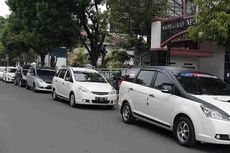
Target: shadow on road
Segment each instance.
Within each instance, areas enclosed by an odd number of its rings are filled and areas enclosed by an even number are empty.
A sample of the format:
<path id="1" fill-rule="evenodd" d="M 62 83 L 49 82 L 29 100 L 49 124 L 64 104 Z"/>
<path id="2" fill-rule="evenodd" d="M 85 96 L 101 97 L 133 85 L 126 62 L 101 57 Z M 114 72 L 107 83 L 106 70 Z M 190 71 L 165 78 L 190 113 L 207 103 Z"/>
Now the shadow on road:
<path id="1" fill-rule="evenodd" d="M 228 145 L 224 145 L 210 144 L 198 142 L 197 143 L 194 147 L 188 149 L 204 152 L 211 153 L 230 153 L 230 146 Z M 176 141 L 171 131 L 170 131 L 163 129 L 151 124 L 137 120 L 135 123 L 135 126 L 137 126 L 141 128 L 144 128 L 149 131 L 160 136 L 161 137 L 165 137 L 166 139 L 170 139 L 176 143 Z"/>

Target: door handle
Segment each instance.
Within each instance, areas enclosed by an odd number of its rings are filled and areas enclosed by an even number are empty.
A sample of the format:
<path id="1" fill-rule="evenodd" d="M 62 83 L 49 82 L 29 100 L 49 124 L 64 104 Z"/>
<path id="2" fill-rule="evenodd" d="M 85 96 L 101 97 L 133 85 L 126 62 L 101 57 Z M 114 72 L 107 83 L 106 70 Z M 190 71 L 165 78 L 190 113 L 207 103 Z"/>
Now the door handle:
<path id="1" fill-rule="evenodd" d="M 149 97 L 154 97 L 152 98 L 156 97 L 152 94 L 150 94 Z"/>
<path id="2" fill-rule="evenodd" d="M 130 91 L 133 91 L 133 88 L 129 88 Z"/>
<path id="3" fill-rule="evenodd" d="M 64 85 L 65 85 L 65 83 L 61 83 Z"/>
<path id="4" fill-rule="evenodd" d="M 55 82 L 58 82 L 56 79 Z"/>

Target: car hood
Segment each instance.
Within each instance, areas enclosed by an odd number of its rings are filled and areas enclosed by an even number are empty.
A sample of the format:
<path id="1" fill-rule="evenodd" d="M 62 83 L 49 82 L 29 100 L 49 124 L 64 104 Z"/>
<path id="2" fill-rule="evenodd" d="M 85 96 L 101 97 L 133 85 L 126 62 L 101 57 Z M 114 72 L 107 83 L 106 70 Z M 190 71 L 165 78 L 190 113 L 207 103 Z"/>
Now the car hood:
<path id="1" fill-rule="evenodd" d="M 112 86 L 108 83 L 103 83 L 89 82 L 79 82 L 78 84 L 83 87 L 88 89 L 89 91 L 94 92 L 110 92 L 112 90 Z"/>
<path id="2" fill-rule="evenodd" d="M 192 95 L 202 100 L 206 101 L 206 102 L 211 104 L 221 109 L 230 115 L 230 96 L 219 96 L 213 95 L 215 96 L 205 95 Z"/>

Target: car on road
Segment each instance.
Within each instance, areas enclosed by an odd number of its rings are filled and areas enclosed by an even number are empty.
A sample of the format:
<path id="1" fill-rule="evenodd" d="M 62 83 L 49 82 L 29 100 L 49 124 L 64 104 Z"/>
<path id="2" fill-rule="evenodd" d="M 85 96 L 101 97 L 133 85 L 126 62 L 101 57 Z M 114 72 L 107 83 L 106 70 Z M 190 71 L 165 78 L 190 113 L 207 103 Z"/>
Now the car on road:
<path id="1" fill-rule="evenodd" d="M 6 69 L 6 67 L 0 67 L 0 80 L 2 80 L 2 78 L 3 74 Z"/>
<path id="2" fill-rule="evenodd" d="M 12 82 L 13 82 L 15 75 L 15 73 L 17 69 L 16 67 L 6 67 L 5 71 L 4 71 L 2 76 L 2 80 L 7 83 Z"/>
<path id="3" fill-rule="evenodd" d="M 137 73 L 130 74 L 130 77 L 134 78 L 132 82 L 124 81 L 122 82 L 119 93 L 119 105 L 122 118 L 125 123 L 133 123 L 137 119 L 142 120 L 166 129 L 172 131 L 176 139 L 179 144 L 187 147 L 192 146 L 198 141 L 202 142 L 218 144 L 230 144 L 230 86 L 215 75 L 197 70 L 171 67 L 150 67 L 146 68 L 139 68 L 139 71 L 133 71 Z"/>
<path id="4" fill-rule="evenodd" d="M 27 66 L 20 67 L 22 66 L 18 67 L 18 68 L 15 73 L 15 75 L 14 84 L 20 86 L 21 87 L 26 86 L 27 77 L 26 76 L 29 69 L 29 67 Z"/>
<path id="5" fill-rule="evenodd" d="M 56 100 L 59 98 L 68 100 L 70 105 L 70 106 L 74 107 L 77 105 L 98 105 L 105 106 L 108 108 L 112 109 L 116 103 L 117 101 L 117 96 L 116 91 L 101 74 L 97 71 L 92 69 L 82 68 L 77 68 L 70 67 L 66 68 L 61 68 L 58 72 L 53 79 L 52 84 L 53 85 L 52 94 L 53 99 Z"/>
<path id="6" fill-rule="evenodd" d="M 48 68 L 46 68 L 34 66 L 29 69 L 29 70 L 26 77 L 27 77 L 26 87 L 27 89 L 32 88 L 32 89 L 34 92 L 41 91 L 52 91 L 52 80 L 55 74 L 55 70 Z"/>

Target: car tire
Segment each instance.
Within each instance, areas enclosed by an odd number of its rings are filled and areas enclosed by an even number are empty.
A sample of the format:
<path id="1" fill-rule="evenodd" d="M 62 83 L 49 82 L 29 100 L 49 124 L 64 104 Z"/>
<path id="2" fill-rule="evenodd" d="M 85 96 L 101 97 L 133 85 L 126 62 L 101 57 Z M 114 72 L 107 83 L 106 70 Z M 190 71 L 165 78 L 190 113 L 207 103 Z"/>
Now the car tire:
<path id="1" fill-rule="evenodd" d="M 122 104 L 121 115 L 122 113 L 122 118 L 123 122 L 127 123 L 128 124 L 132 124 L 133 123 L 135 119 L 134 119 L 132 111 L 130 106 L 128 102 L 124 102 L 123 106 Z"/>
<path id="2" fill-rule="evenodd" d="M 35 83 L 33 83 L 32 91 L 35 92 L 37 92 Z"/>
<path id="3" fill-rule="evenodd" d="M 179 144 L 186 147 L 191 147 L 195 145 L 196 144 L 195 133 L 194 127 L 192 122 L 190 118 L 186 116 L 182 116 L 177 119 L 176 120 L 174 124 L 173 132 L 175 137 L 176 137 L 176 140 L 178 143 Z"/>
<path id="4" fill-rule="evenodd" d="M 73 92 L 71 92 L 69 98 L 69 105 L 74 108 L 76 107 L 76 105 L 75 96 Z"/>
<path id="5" fill-rule="evenodd" d="M 54 88 L 52 92 L 52 97 L 54 101 L 57 101 L 58 99 L 56 92 L 56 90 Z"/>

